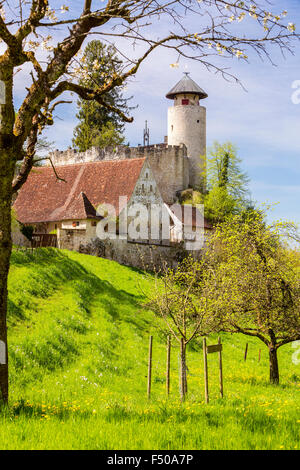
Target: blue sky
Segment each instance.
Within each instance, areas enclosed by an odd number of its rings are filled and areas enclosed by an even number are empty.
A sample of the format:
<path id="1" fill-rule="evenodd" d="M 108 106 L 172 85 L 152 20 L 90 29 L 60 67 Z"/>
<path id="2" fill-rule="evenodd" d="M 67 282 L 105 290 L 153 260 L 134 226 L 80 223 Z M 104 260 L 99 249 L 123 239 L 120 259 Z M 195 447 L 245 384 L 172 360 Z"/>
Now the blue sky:
<path id="1" fill-rule="evenodd" d="M 300 223 L 300 105 L 292 104 L 292 83 L 296 80 L 300 80 L 300 46 L 296 47 L 294 56 L 288 55 L 285 59 L 276 51 L 273 56 L 276 67 L 251 55 L 249 65 L 237 59 L 227 64 L 231 70 L 242 82 L 247 91 L 237 84 L 226 82 L 221 76 L 210 73 L 197 62 L 181 60 L 179 68 L 175 69 L 170 68 L 170 63 L 176 62 L 176 56 L 165 49 L 157 50 L 142 66 L 135 78 L 131 79 L 126 94 L 134 96 L 132 103 L 139 106 L 133 112 L 134 122 L 126 126 L 126 139 L 133 146 L 142 143 L 142 133 L 146 118 L 150 129 L 151 143 L 162 142 L 167 132 L 167 108 L 173 103 L 165 98 L 167 91 L 181 78 L 184 71 L 189 71 L 193 79 L 210 95 L 203 103 L 207 109 L 207 133 L 208 147 L 215 140 L 222 142 L 229 140 L 237 146 L 239 155 L 243 161 L 243 167 L 251 178 L 250 187 L 253 199 L 261 203 L 276 203 L 270 216 L 273 219 L 280 218 L 292 220 Z M 55 148 L 64 149 L 71 145 L 73 129 L 76 124 L 76 104 L 61 108 L 54 126 L 46 131 L 46 135 L 55 143 Z M 276 11 L 288 10 L 289 16 L 300 31 L 300 0 L 278 0 L 271 10 Z"/>

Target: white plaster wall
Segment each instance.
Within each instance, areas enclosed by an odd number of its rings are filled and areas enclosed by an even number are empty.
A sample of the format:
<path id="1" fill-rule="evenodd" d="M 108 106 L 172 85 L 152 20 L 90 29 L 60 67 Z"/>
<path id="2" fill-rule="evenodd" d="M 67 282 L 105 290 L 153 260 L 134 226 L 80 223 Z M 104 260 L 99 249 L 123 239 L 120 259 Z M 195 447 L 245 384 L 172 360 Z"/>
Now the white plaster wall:
<path id="1" fill-rule="evenodd" d="M 168 141 L 169 145 L 176 145 L 185 144 L 187 148 L 187 154 L 190 162 L 189 175 L 189 184 L 193 187 L 199 187 L 203 186 L 203 182 L 201 175 L 205 168 L 205 157 L 203 157 L 206 153 L 206 107 L 195 105 L 177 105 L 169 108 L 168 113 Z"/>
<path id="2" fill-rule="evenodd" d="M 174 104 L 175 106 L 182 105 L 182 100 L 185 99 L 189 99 L 190 105 L 199 105 L 199 97 L 198 95 L 188 94 L 179 94 L 175 97 L 174 102 Z"/>
<path id="3" fill-rule="evenodd" d="M 135 187 L 132 195 L 128 204 L 128 212 L 133 204 L 143 204 L 145 208 L 145 218 L 141 217 L 142 223 L 144 223 L 144 226 L 148 225 L 148 237 L 144 240 L 151 240 L 151 222 L 157 225 L 159 230 L 159 234 L 158 235 L 160 240 L 160 220 L 151 220 L 151 206 L 157 205 L 162 206 L 163 204 L 163 200 L 159 188 L 157 184 L 153 172 L 147 160 L 142 169 L 138 180 Z M 128 217 L 128 226 L 132 221 L 133 217 Z M 127 237 L 130 239 L 130 236 Z"/>

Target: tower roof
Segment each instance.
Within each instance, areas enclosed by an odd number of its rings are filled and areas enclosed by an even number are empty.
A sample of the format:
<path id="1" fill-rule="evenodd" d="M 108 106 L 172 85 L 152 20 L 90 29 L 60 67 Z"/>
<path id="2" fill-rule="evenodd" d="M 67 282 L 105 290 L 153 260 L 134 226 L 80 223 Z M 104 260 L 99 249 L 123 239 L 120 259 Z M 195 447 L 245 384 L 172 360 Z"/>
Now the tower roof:
<path id="1" fill-rule="evenodd" d="M 167 93 L 166 97 L 169 99 L 174 99 L 177 94 L 189 93 L 193 94 L 198 95 L 200 99 L 203 99 L 208 97 L 207 93 L 202 89 L 190 78 L 188 73 L 186 72 L 185 71 L 185 76 Z"/>

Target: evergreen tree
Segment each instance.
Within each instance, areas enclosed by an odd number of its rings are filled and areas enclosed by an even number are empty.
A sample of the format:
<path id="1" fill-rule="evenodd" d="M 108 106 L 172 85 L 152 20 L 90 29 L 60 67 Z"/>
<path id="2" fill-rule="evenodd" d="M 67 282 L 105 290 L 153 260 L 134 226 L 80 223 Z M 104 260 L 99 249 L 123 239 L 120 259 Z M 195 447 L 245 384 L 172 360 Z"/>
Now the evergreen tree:
<path id="1" fill-rule="evenodd" d="M 203 196 L 203 200 L 205 208 L 205 216 L 209 219 L 215 222 L 221 222 L 228 216 L 246 209 L 253 209 L 253 204 L 250 199 L 248 187 L 249 178 L 241 169 L 241 160 L 237 155 L 236 148 L 229 142 L 222 144 L 215 142 L 208 155 L 207 162 L 207 170 L 206 170 L 208 185 L 208 193 Z"/>
<path id="2" fill-rule="evenodd" d="M 101 105 L 95 101 L 87 101 L 80 98 L 77 103 L 79 110 L 76 116 L 80 121 L 74 131 L 73 146 L 80 151 L 84 151 L 94 146 L 104 147 L 108 145 L 120 144 L 124 142 L 124 138 L 122 134 L 124 129 L 124 124 L 119 115 Z M 108 77 L 119 74 L 122 70 L 123 64 L 117 55 L 116 50 L 112 45 L 107 46 L 98 40 L 92 40 L 86 47 L 81 62 L 83 77 L 80 81 L 80 85 L 96 90 L 100 86 L 104 84 Z M 126 113 L 133 108 L 128 106 L 128 99 L 123 97 L 121 87 L 115 87 L 106 94 L 105 99 L 106 103 L 119 109 Z"/>
<path id="3" fill-rule="evenodd" d="M 239 201 L 244 201 L 248 199 L 248 187 L 249 179 L 246 173 L 241 170 L 241 160 L 237 155 L 237 151 L 233 143 L 227 142 L 222 145 L 215 141 L 209 152 L 207 160 L 207 169 L 208 189 L 210 190 L 215 187 L 224 188 L 230 196 Z"/>

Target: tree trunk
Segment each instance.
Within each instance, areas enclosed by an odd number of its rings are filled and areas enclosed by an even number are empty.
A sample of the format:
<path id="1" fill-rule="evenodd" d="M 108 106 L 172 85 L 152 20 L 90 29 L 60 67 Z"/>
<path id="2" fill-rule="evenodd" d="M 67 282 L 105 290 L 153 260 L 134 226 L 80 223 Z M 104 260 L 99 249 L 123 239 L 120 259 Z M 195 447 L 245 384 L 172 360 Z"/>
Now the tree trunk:
<path id="1" fill-rule="evenodd" d="M 279 384 L 279 369 L 278 365 L 277 348 L 270 344 L 269 348 L 269 352 L 270 370 L 270 383 L 273 384 Z"/>
<path id="2" fill-rule="evenodd" d="M 8 362 L 7 339 L 7 327 L 6 323 L 7 309 L 7 282 L 10 260 L 12 246 L 11 235 L 11 220 L 12 182 L 14 171 L 14 162 L 12 156 L 12 152 L 7 151 L 7 149 L 0 148 L 0 401 L 8 402 Z"/>
<path id="3" fill-rule="evenodd" d="M 181 338 L 180 353 L 180 378 L 181 378 L 180 382 L 181 400 L 184 401 L 187 393 L 187 385 L 186 364 L 186 346 L 183 338 Z"/>

